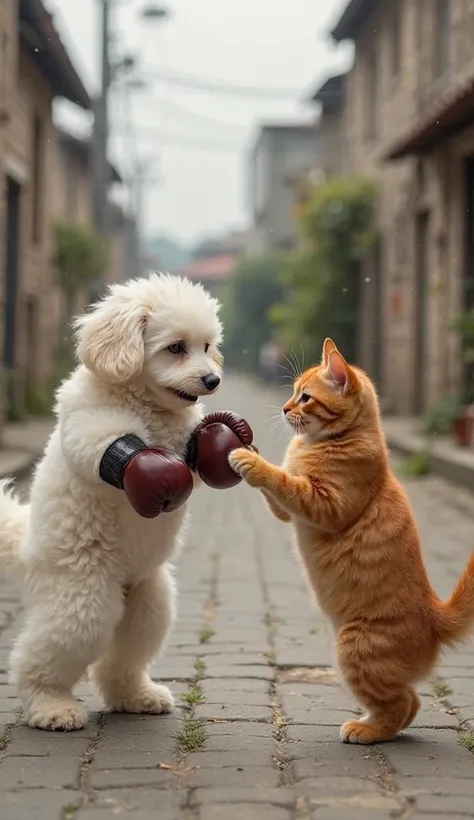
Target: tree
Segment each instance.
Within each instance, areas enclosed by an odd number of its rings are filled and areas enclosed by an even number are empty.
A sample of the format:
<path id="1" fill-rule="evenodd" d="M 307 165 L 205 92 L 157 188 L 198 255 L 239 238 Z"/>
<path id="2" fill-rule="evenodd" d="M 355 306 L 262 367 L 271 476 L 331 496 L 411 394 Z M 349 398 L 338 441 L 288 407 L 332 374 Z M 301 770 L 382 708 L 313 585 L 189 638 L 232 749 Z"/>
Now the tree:
<path id="1" fill-rule="evenodd" d="M 69 370 L 73 363 L 73 348 L 70 334 L 64 331 L 69 328 L 69 324 L 76 307 L 77 296 L 83 290 L 89 289 L 94 282 L 103 278 L 109 265 L 109 246 L 108 239 L 94 231 L 91 227 L 66 221 L 58 221 L 54 227 L 54 264 L 57 282 L 63 297 L 63 313 L 61 325 L 61 333 L 56 358 L 60 378 Z"/>
<path id="2" fill-rule="evenodd" d="M 285 257 L 279 253 L 245 258 L 237 266 L 229 283 L 223 293 L 224 344 L 223 349 L 226 362 L 235 367 L 257 373 L 259 365 L 259 354 L 261 346 L 272 338 L 274 331 L 269 315 L 270 308 L 282 299 L 282 285 L 281 280 Z"/>
<path id="3" fill-rule="evenodd" d="M 374 222 L 376 191 L 371 181 L 361 177 L 342 177 L 332 179 L 314 190 L 301 220 L 302 248 L 289 258 L 283 276 L 287 299 L 272 310 L 272 318 L 279 326 L 284 344 L 295 349 L 302 347 L 314 362 L 318 361 L 325 336 L 331 336 L 349 358 L 355 359 L 356 353 L 360 303 L 360 264 L 377 238 Z"/>

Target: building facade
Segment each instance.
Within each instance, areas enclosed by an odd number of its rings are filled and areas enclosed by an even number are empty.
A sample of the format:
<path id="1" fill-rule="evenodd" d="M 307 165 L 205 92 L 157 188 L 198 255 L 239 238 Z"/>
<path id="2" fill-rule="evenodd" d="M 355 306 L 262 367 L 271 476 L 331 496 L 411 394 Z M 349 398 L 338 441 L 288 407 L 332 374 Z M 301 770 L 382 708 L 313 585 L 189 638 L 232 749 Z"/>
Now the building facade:
<path id="1" fill-rule="evenodd" d="M 54 279 L 51 261 L 52 246 L 51 219 L 54 158 L 54 134 L 52 120 L 52 102 L 55 97 L 64 97 L 86 109 L 90 107 L 89 97 L 67 54 L 54 26 L 52 18 L 39 0 L 4 0 L 0 5 L 0 35 L 3 45 L 0 54 L 0 284 L 2 295 L 0 317 L 0 351 L 5 386 L 1 416 L 21 412 L 28 392 L 34 391 L 50 378 L 56 331 L 51 321 L 51 301 L 54 297 Z"/>
<path id="2" fill-rule="evenodd" d="M 306 177 L 310 170 L 317 165 L 317 137 L 315 127 L 311 125 L 265 125 L 261 129 L 250 159 L 250 192 L 252 220 L 252 229 L 249 246 L 251 253 L 261 253 L 277 249 L 290 250 L 296 246 L 298 239 L 298 212 L 295 197 L 295 189 L 300 179 Z"/>
<path id="3" fill-rule="evenodd" d="M 474 54 L 472 50 L 474 31 L 474 1 L 468 0 L 350 0 L 332 32 L 335 41 L 353 40 L 355 49 L 354 66 L 347 76 L 345 126 L 349 170 L 374 177 L 379 183 L 378 213 L 380 240 L 362 272 L 363 301 L 360 354 L 361 362 L 375 377 L 388 408 L 400 414 L 422 414 L 445 394 L 462 390 L 467 377 L 457 339 L 451 328 L 453 319 L 474 303 L 474 196 Z"/>

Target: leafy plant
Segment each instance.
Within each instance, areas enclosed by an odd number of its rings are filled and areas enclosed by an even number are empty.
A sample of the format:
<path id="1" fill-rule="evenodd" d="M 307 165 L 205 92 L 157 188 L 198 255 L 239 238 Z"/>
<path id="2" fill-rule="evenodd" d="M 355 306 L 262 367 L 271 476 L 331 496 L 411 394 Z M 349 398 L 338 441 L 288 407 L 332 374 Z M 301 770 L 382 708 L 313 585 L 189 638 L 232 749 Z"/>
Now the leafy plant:
<path id="1" fill-rule="evenodd" d="M 426 413 L 423 422 L 423 431 L 426 436 L 447 435 L 451 433 L 453 423 L 460 416 L 463 406 L 463 402 L 459 396 L 451 396 L 441 400 L 436 404 L 431 406 Z"/>
<path id="2" fill-rule="evenodd" d="M 335 178 L 315 188 L 301 220 L 302 245 L 299 251 L 291 256 L 282 276 L 288 299 L 272 310 L 272 318 L 280 327 L 285 343 L 297 350 L 302 344 L 314 361 L 319 356 L 323 340 L 327 336 L 332 336 L 347 356 L 355 360 L 358 328 L 361 289 L 360 284 L 360 264 L 375 243 L 378 235 L 375 224 L 376 189 L 370 180 L 356 176 Z"/>
<path id="3" fill-rule="evenodd" d="M 66 221 L 58 221 L 54 227 L 54 263 L 57 281 L 65 297 L 65 311 L 69 319 L 71 315 L 75 297 L 79 291 L 91 285 L 95 281 L 101 279 L 106 272 L 109 262 L 109 244 L 107 238 L 99 234 L 87 225 L 73 223 Z"/>
<path id="4" fill-rule="evenodd" d="M 467 370 L 467 386 L 465 387 L 464 404 L 469 405 L 474 403 L 474 308 L 459 315 L 452 324 L 452 329 L 456 332 L 459 337 L 461 345 L 463 360 Z"/>
<path id="5" fill-rule="evenodd" d="M 281 301 L 283 291 L 281 280 L 285 256 L 275 253 L 243 259 L 238 265 L 222 296 L 225 335 L 223 349 L 226 362 L 232 366 L 252 372 L 257 372 L 259 367 L 259 353 L 262 345 L 271 339 L 273 331 L 269 313 L 272 306 Z"/>

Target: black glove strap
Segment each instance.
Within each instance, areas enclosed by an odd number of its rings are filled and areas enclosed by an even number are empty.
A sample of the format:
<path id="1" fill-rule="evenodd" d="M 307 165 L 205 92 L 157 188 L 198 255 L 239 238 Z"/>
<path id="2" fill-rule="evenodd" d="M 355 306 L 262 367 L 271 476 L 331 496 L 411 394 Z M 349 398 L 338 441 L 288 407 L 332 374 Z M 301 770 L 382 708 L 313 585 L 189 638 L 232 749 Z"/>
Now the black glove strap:
<path id="1" fill-rule="evenodd" d="M 192 472 L 196 472 L 197 452 L 197 438 L 195 433 L 192 433 L 186 445 L 184 455 L 184 460 L 187 465 Z"/>
<path id="2" fill-rule="evenodd" d="M 106 450 L 103 455 L 100 463 L 99 472 L 100 478 L 105 482 L 119 489 L 123 489 L 123 474 L 127 465 L 136 454 L 146 449 L 146 444 L 139 438 L 132 434 L 127 434 L 113 442 Z"/>

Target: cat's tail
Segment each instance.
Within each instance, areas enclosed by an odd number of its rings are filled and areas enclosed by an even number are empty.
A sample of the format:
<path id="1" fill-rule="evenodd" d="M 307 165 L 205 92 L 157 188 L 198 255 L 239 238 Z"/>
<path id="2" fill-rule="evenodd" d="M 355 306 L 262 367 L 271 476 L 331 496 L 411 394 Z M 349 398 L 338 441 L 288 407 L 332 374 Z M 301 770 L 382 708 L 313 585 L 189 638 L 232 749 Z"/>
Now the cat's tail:
<path id="1" fill-rule="evenodd" d="M 24 505 L 14 496 L 10 480 L 0 480 L 0 571 L 12 574 L 22 574 L 23 564 L 21 559 L 20 548 L 28 526 L 29 510 L 28 505 Z"/>
<path id="2" fill-rule="evenodd" d="M 470 558 L 449 600 L 440 604 L 436 612 L 436 624 L 441 644 L 452 645 L 468 637 L 470 633 L 474 631 L 474 553 Z"/>

